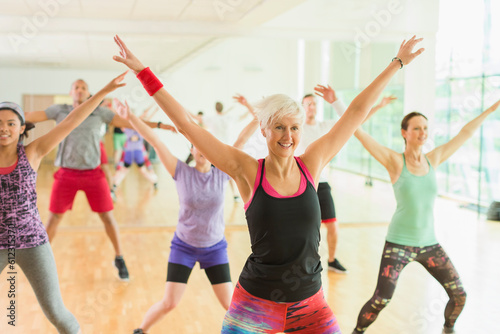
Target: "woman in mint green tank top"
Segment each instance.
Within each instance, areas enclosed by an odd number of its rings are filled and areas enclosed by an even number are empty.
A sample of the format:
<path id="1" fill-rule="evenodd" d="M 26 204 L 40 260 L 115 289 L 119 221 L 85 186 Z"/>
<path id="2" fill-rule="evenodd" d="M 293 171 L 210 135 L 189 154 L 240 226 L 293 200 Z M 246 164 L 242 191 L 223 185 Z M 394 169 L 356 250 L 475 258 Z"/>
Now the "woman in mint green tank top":
<path id="1" fill-rule="evenodd" d="M 405 152 L 401 154 L 381 145 L 360 128 L 354 134 L 374 158 L 384 166 L 389 173 L 397 203 L 397 207 L 390 224 L 380 266 L 378 282 L 373 296 L 363 307 L 359 314 L 356 327 L 352 334 L 363 333 L 376 319 L 381 310 L 390 302 L 400 274 L 407 264 L 416 261 L 423 265 L 428 272 L 442 285 L 450 298 L 445 309 L 443 333 L 455 333 L 454 329 L 455 323 L 465 304 L 466 296 L 462 283 L 456 270 L 446 253 L 437 240 L 434 231 L 433 207 L 437 192 L 436 178 L 434 169 L 445 161 L 471 137 L 488 115 L 494 112 L 500 104 L 500 100 L 463 127 L 461 131 L 451 140 L 426 154 L 421 151 L 426 141 L 428 134 L 426 117 L 418 112 L 413 112 L 405 116 L 401 124 L 401 132 L 406 144 Z"/>

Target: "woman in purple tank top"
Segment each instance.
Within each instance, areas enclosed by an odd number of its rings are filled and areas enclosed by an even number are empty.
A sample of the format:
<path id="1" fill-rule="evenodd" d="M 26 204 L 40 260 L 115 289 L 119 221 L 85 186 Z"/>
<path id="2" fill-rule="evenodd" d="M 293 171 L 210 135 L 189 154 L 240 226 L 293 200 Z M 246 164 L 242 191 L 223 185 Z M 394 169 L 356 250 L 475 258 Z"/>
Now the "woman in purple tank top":
<path id="1" fill-rule="evenodd" d="M 412 38 L 403 42 L 397 55 L 383 72 L 364 90 L 353 101 L 344 114 L 328 133 L 311 144 L 300 157 L 295 157 L 294 152 L 300 141 L 305 114 L 301 104 L 285 95 L 271 95 L 256 106 L 261 132 L 266 139 L 269 153 L 265 159 L 259 161 L 245 153 L 221 142 L 207 131 L 196 124 L 185 110 L 163 87 L 154 74 L 139 61 L 117 35 L 114 40 L 120 48 L 121 56 L 114 56 L 115 60 L 124 64 L 134 71 L 146 90 L 174 123 L 178 130 L 211 162 L 234 179 L 247 209 L 246 214 L 252 247 L 252 253 L 247 260 L 235 289 L 230 306 L 223 323 L 222 333 L 276 333 L 280 332 L 323 333 L 340 333 L 338 322 L 326 302 L 321 287 L 321 265 L 318 251 L 321 219 L 316 187 L 319 181 L 320 172 L 339 151 L 363 121 L 385 87 L 402 66 L 409 63 L 424 50 L 411 51 L 421 39 Z"/>
<path id="2" fill-rule="evenodd" d="M 229 176 L 213 166 L 194 146 L 191 151 L 196 167 L 191 167 L 173 155 L 167 147 L 144 122 L 132 113 L 127 105 L 115 100 L 116 110 L 120 116 L 129 121 L 135 130 L 153 146 L 164 166 L 175 181 L 179 199 L 179 217 L 177 227 L 171 244 L 165 288 L 165 292 L 163 298 L 149 308 L 139 328 L 134 330 L 134 334 L 140 334 L 148 332 L 152 326 L 174 309 L 180 301 L 187 287 L 187 283 L 194 265 L 199 262 L 200 268 L 204 270 L 221 305 L 227 310 L 230 304 L 233 288 L 230 275 L 226 240 L 224 236 L 224 198 Z M 241 148 L 249 137 L 257 129 L 258 123 L 256 118 L 243 129 L 233 147 Z"/>
<path id="3" fill-rule="evenodd" d="M 35 126 L 31 123 L 26 123 L 24 112 L 20 106 L 11 102 L 0 102 L 0 273 L 8 264 L 8 274 L 14 282 L 18 264 L 21 267 L 32 287 L 39 303 L 48 319 L 60 333 L 80 333 L 80 327 L 76 319 L 65 307 L 61 297 L 55 262 L 45 229 L 40 219 L 37 207 L 36 181 L 38 169 L 42 158 L 54 148 L 95 109 L 106 95 L 125 84 L 121 83 L 125 76 L 126 72 L 113 80 L 94 96 L 72 111 L 64 120 L 48 133 L 25 146 L 22 142 L 28 130 Z M 16 309 L 14 292 L 9 303 L 9 325 L 16 326 Z"/>

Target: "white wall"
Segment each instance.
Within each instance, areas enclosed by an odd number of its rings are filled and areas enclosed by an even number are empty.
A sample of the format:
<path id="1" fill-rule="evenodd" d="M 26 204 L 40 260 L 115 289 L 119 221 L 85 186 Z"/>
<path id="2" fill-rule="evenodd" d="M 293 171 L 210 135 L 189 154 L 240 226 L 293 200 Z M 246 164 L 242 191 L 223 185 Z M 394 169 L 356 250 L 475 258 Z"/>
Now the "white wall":
<path id="1" fill-rule="evenodd" d="M 425 39 L 420 45 L 426 49 L 425 53 L 392 80 L 392 84 L 405 83 L 405 114 L 414 110 L 421 110 L 432 117 L 434 113 L 435 89 L 435 46 L 439 20 L 439 1 L 431 0 L 390 0 L 350 1 L 309 0 L 265 24 L 268 29 L 303 31 L 302 37 L 311 40 L 333 40 L 331 55 L 332 83 L 339 88 L 364 88 L 385 68 L 397 51 L 402 40 L 416 35 Z M 360 53 L 359 77 L 355 74 L 359 72 L 354 68 L 356 47 Z M 305 44 L 316 50 L 316 63 L 320 61 L 318 45 L 310 42 Z M 390 43 L 395 47 L 390 52 Z M 314 63 L 310 68 L 317 68 Z M 318 74 L 309 76 L 317 78 Z"/>
<path id="2" fill-rule="evenodd" d="M 371 6 L 356 8 L 356 3 L 325 0 L 312 0 L 265 24 L 266 28 L 296 29 L 304 27 L 304 36 L 287 36 L 278 39 L 264 36 L 260 38 L 243 37 L 223 40 L 175 70 L 159 75 L 166 87 L 186 109 L 195 112 L 202 110 L 208 115 L 214 112 L 215 101 L 222 101 L 226 109 L 232 107 L 232 112 L 241 112 L 245 109 L 233 102 L 231 96 L 236 93 L 244 94 L 251 103 L 270 94 L 285 93 L 299 100 L 304 92 L 310 92 L 315 84 L 326 78 L 339 88 L 365 87 L 388 63 L 392 55 L 386 54 L 388 47 L 376 48 L 380 44 L 393 45 L 395 53 L 401 39 L 414 33 L 426 36 L 425 46 L 427 50 L 423 56 L 397 76 L 396 82 L 405 82 L 405 113 L 414 110 L 425 110 L 426 114 L 432 115 L 434 106 L 434 87 L 435 37 L 439 6 L 438 2 L 430 0 L 416 2 L 407 0 L 374 1 Z M 0 100 L 10 100 L 21 103 L 22 94 L 67 94 L 71 83 L 78 77 L 88 81 L 91 92 L 95 92 L 125 68 L 118 63 L 115 71 L 100 71 L 52 69 L 27 69 L 5 68 L 0 65 Z M 128 100 L 133 109 L 140 111 L 153 102 L 131 73 L 126 80 L 128 85 L 113 94 Z M 299 91 L 297 41 L 305 37 L 305 64 L 304 91 Z M 320 40 L 331 40 L 329 75 L 323 75 Z M 350 54 L 355 41 L 361 46 L 360 69 L 353 68 L 355 54 Z M 175 146 L 179 156 L 186 154 L 187 142 Z M 176 143 L 181 142 L 168 133 L 161 131 L 161 136 Z M 355 9 L 359 15 L 352 21 L 347 13 Z M 168 121 L 164 115 L 158 113 L 154 120 Z M 243 122 L 233 129 L 233 137 L 243 127 Z M 417 20 L 423 17 L 427 20 Z"/>
<path id="3" fill-rule="evenodd" d="M 121 73 L 121 69 L 117 67 L 117 71 L 96 71 L 82 70 L 54 69 L 24 68 L 6 68 L 0 66 L 0 95 L 0 101 L 12 101 L 21 104 L 23 94 L 45 94 L 64 95 L 69 93 L 70 87 L 73 81 L 80 78 L 85 80 L 89 85 L 90 93 L 95 93 L 106 84 L 114 77 Z"/>
<path id="4" fill-rule="evenodd" d="M 251 104 L 259 100 L 263 97 L 278 93 L 288 94 L 294 98 L 299 98 L 299 93 L 297 89 L 297 42 L 293 40 L 283 40 L 244 38 L 224 40 L 183 66 L 170 73 L 164 73 L 161 78 L 167 89 L 185 108 L 194 113 L 201 110 L 206 115 L 215 114 L 215 101 L 221 101 L 226 109 L 231 108 L 230 113 L 242 113 L 247 110 L 232 99 L 233 94 L 243 94 Z M 250 118 L 246 118 L 233 127 L 230 136 L 235 140 L 238 134 Z"/>
<path id="5" fill-rule="evenodd" d="M 95 93 L 115 77 L 126 70 L 117 63 L 117 71 L 97 71 L 66 69 L 11 68 L 0 67 L 0 77 L 4 80 L 0 80 L 0 101 L 11 101 L 22 104 L 22 98 L 23 94 L 53 95 L 65 95 L 69 93 L 72 82 L 79 78 L 83 79 L 88 83 L 90 92 Z M 140 112 L 153 102 L 152 98 L 147 95 L 133 73 L 129 73 L 126 79 L 127 85 L 113 92 L 110 96 L 128 100 L 136 112 Z M 173 154 L 182 159 L 187 156 L 189 145 L 182 136 L 173 134 L 169 131 L 156 130 L 164 139 L 172 144 L 170 146 Z M 161 120 L 164 122 L 170 122 L 159 112 L 152 120 Z"/>
<path id="6" fill-rule="evenodd" d="M 297 67 L 296 50 L 297 46 L 296 41 L 290 40 L 258 39 L 252 38 L 238 38 L 225 40 L 197 57 L 184 66 L 171 73 L 165 73 L 162 77 L 163 81 L 176 98 L 188 109 L 194 111 L 202 110 L 207 114 L 215 112 L 214 105 L 216 101 L 221 101 L 226 107 L 233 104 L 232 95 L 238 93 L 245 95 L 249 101 L 255 101 L 265 96 L 277 93 L 284 93 L 293 96 L 297 94 L 296 89 Z"/>

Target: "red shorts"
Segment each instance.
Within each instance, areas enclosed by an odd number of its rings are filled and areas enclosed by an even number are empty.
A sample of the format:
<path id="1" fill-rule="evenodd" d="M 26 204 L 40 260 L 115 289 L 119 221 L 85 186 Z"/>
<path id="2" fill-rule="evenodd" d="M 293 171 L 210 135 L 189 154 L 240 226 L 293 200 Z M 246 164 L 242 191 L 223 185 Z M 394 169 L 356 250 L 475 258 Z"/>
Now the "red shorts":
<path id="1" fill-rule="evenodd" d="M 72 209 L 73 202 L 77 191 L 81 190 L 85 192 L 92 211 L 100 213 L 113 210 L 113 204 L 108 183 L 103 172 L 99 166 L 95 169 L 91 170 L 80 170 L 61 168 L 54 174 L 54 182 L 51 193 L 49 210 L 53 213 L 62 213 Z"/>
<path id="2" fill-rule="evenodd" d="M 101 151 L 100 158 L 100 164 L 107 164 L 108 162 L 107 155 L 105 149 L 105 147 L 102 141 L 100 141 L 100 153 Z"/>

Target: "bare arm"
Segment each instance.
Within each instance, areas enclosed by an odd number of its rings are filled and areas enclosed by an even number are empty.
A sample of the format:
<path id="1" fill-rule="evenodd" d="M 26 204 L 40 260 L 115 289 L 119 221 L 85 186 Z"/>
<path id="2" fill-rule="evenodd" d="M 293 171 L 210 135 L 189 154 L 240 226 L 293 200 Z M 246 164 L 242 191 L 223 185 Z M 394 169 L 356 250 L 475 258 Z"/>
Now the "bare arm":
<path id="1" fill-rule="evenodd" d="M 63 140 L 66 136 L 86 119 L 99 105 L 106 95 L 110 93 L 116 89 L 125 85 L 125 83 L 122 83 L 127 71 L 114 79 L 96 94 L 69 113 L 69 115 L 48 133 L 29 144 L 27 150 L 27 155 L 29 151 L 29 159 L 33 168 L 37 168 L 41 159 Z"/>
<path id="2" fill-rule="evenodd" d="M 128 105 L 125 101 L 125 105 L 116 99 L 114 100 L 118 114 L 124 119 L 130 122 L 131 126 L 149 143 L 153 146 L 163 164 L 171 176 L 174 178 L 178 159 L 171 153 L 163 142 L 159 138 L 150 127 L 145 124 L 144 121 L 129 111 L 131 110 Z"/>
<path id="3" fill-rule="evenodd" d="M 251 183 L 255 178 L 257 170 L 257 161 L 245 153 L 231 146 L 222 143 L 209 132 L 196 124 L 188 112 L 163 88 L 162 88 L 153 95 L 154 100 L 172 121 L 180 132 L 210 161 L 218 168 L 232 177 L 237 183 L 241 192 L 242 188 L 239 183 Z M 138 73 L 146 68 L 132 53 L 117 35 L 114 40 L 120 48 L 121 57 L 114 55 L 114 60 L 123 63 L 135 72 Z"/>
<path id="4" fill-rule="evenodd" d="M 371 136 L 361 128 L 358 128 L 354 134 L 356 138 L 360 141 L 364 148 L 379 162 L 385 167 L 388 172 L 391 179 L 392 183 L 394 183 L 398 177 L 401 171 L 403 161 L 400 154 L 391 149 L 380 144 Z"/>
<path id="5" fill-rule="evenodd" d="M 374 113 L 388 105 L 397 100 L 397 97 L 390 95 L 391 96 L 383 97 L 380 103 L 371 108 L 371 109 L 369 113 L 363 122 L 364 123 L 369 120 Z"/>
<path id="6" fill-rule="evenodd" d="M 345 106 L 342 101 L 337 98 L 336 93 L 333 88 L 329 85 L 325 86 L 319 84 L 314 88 L 315 94 L 321 97 L 333 107 L 339 116 L 342 116 L 345 112 L 347 108 Z M 392 95 L 387 97 L 383 97 L 380 103 L 376 105 L 371 108 L 363 123 L 367 121 L 374 113 L 383 108 L 397 99 L 398 98 Z"/>
<path id="7" fill-rule="evenodd" d="M 435 149 L 428 153 L 427 156 L 429 160 L 434 167 L 438 166 L 445 161 L 463 145 L 468 139 L 472 137 L 475 131 L 479 128 L 486 118 L 498 108 L 500 104 L 500 100 L 494 104 L 490 107 L 484 111 L 478 116 L 464 126 L 458 134 L 448 142 L 435 148 Z"/>
<path id="8" fill-rule="evenodd" d="M 392 61 L 386 69 L 366 88 L 353 100 L 342 117 L 336 123 L 329 132 L 308 146 L 305 152 L 302 156 L 303 161 L 307 166 L 315 180 L 326 164 L 334 157 L 356 130 L 363 122 L 374 104 L 391 79 L 400 68 L 400 63 L 397 61 Z M 401 59 L 405 65 L 409 64 L 414 58 L 423 52 L 423 48 L 413 53 L 412 51 L 416 44 L 423 39 L 417 39 L 413 36 L 408 42 L 403 41 L 399 51 L 397 57 Z"/>
<path id="9" fill-rule="evenodd" d="M 48 120 L 48 118 L 45 112 L 46 111 L 34 111 L 30 112 L 27 112 L 25 115 L 26 122 L 35 123 L 36 123 Z"/>
<path id="10" fill-rule="evenodd" d="M 119 115 L 115 115 L 110 123 L 110 125 L 112 125 L 116 127 L 125 128 L 129 128 L 129 129 L 133 128 L 133 127 L 129 120 L 124 119 L 124 118 Z M 144 124 L 151 128 L 160 128 L 165 130 L 169 130 L 175 132 L 177 132 L 175 127 L 174 127 L 170 125 L 159 122 L 153 122 L 145 120 L 143 120 Z"/>
<path id="11" fill-rule="evenodd" d="M 398 153 L 380 144 L 360 127 L 353 133 L 369 153 L 387 169 L 391 177 L 391 180 L 399 175 L 398 171 L 399 161 L 401 160 Z M 341 102 L 337 97 L 335 92 L 332 87 L 328 86 L 317 85 L 314 89 L 317 95 L 323 98 L 327 103 L 337 103 Z M 363 122 L 365 122 L 377 111 L 396 100 L 397 98 L 393 96 L 384 97 L 379 104 L 371 108 L 370 112 Z M 343 115 L 345 108 L 340 110 L 336 110 L 339 115 Z M 334 107 L 339 107 L 338 105 Z"/>
<path id="12" fill-rule="evenodd" d="M 155 104 L 152 104 L 147 108 L 143 111 L 143 113 L 138 117 L 143 120 L 147 120 L 149 121 L 152 117 L 157 112 L 158 108 Z M 152 113 L 150 115 L 150 112 L 153 108 L 154 106 L 154 109 Z"/>
<path id="13" fill-rule="evenodd" d="M 232 97 L 239 103 L 246 107 L 248 111 L 253 117 L 252 121 L 241 131 L 238 137 L 233 146 L 239 149 L 243 149 L 244 145 L 258 128 L 259 124 L 257 117 L 253 108 L 248 102 L 244 96 L 238 94 Z"/>

